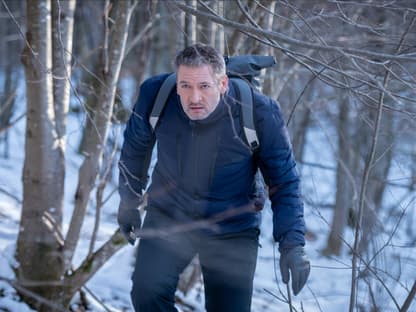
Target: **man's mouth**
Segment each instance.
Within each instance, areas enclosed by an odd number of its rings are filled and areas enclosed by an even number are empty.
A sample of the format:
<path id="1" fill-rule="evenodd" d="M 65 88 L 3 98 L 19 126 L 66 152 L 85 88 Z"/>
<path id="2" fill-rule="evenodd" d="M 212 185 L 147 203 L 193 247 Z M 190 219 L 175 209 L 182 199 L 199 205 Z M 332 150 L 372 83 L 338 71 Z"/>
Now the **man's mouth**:
<path id="1" fill-rule="evenodd" d="M 201 110 L 205 109 L 204 108 L 203 106 L 190 106 L 190 109 L 195 111 L 196 109 L 196 111 Z"/>

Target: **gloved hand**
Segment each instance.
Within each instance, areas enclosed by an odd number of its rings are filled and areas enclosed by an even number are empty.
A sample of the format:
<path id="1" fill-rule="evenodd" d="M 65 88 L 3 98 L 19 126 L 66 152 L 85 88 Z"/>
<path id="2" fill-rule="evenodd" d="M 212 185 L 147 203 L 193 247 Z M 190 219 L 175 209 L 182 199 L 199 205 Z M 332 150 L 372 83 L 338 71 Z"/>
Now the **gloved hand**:
<path id="1" fill-rule="evenodd" d="M 141 218 L 140 213 L 138 207 L 142 201 L 141 199 L 138 201 L 134 201 L 130 202 L 123 200 L 120 201 L 118 212 L 117 219 L 121 232 L 125 237 L 130 244 L 134 245 L 136 238 L 135 231 L 139 230 L 141 225 Z"/>
<path id="2" fill-rule="evenodd" d="M 289 282 L 290 278 L 289 271 L 291 272 L 292 282 L 292 288 L 294 295 L 298 294 L 305 284 L 309 276 L 310 270 L 310 262 L 306 255 L 303 247 L 301 246 L 285 249 L 280 249 L 280 268 L 283 282 L 286 284 Z"/>

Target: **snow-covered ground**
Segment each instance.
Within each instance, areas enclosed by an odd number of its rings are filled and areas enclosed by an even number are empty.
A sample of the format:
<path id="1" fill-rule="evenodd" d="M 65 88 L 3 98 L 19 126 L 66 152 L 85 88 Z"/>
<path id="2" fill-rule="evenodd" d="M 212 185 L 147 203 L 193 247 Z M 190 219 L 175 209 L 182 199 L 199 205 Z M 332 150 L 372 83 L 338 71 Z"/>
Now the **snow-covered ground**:
<path id="1" fill-rule="evenodd" d="M 330 209 L 318 208 L 305 205 L 305 217 L 309 233 L 306 249 L 312 264 L 312 271 L 307 285 L 298 297 L 291 297 L 297 311 L 315 312 L 314 311 L 336 312 L 348 311 L 351 279 L 351 257 L 346 247 L 342 257 L 323 257 L 320 252 L 325 246 L 332 214 Z M 13 257 L 19 222 L 22 196 L 21 175 L 24 156 L 24 120 L 9 130 L 10 154 L 9 158 L 0 157 L 0 311 L 24 312 L 33 311 L 20 301 L 14 290 L 6 280 L 14 278 L 12 266 L 16 265 Z M 397 212 L 407 207 L 407 212 L 396 234 L 372 264 L 377 266 L 380 275 L 400 306 L 403 302 L 416 277 L 416 247 L 410 247 L 411 235 L 416 236 L 412 225 L 416 224 L 415 204 L 411 200 L 414 196 L 406 198 L 408 205 L 397 206 Z M 111 311 L 132 311 L 129 295 L 131 285 L 130 278 L 134 256 L 134 248 L 126 246 L 113 257 L 87 284 L 88 289 L 94 296 L 87 292 L 87 297 L 90 303 L 90 311 L 106 311 L 101 302 Z M 286 287 L 281 281 L 278 266 L 278 252 L 271 239 L 271 211 L 269 205 L 264 211 L 258 262 L 254 284 L 253 305 L 252 311 L 289 311 L 289 307 L 283 298 L 287 296 Z M 331 203 L 334 198 L 334 172 L 305 166 L 301 169 L 304 187 L 304 194 L 310 202 Z M 72 116 L 69 121 L 68 131 L 67 170 L 65 201 L 64 230 L 66 230 L 71 214 L 73 193 L 77 183 L 77 173 L 81 160 L 75 153 L 80 134 L 78 119 Z M 328 135 L 319 129 L 310 135 L 314 135 L 314 144 L 307 145 L 307 161 L 333 165 L 333 153 L 327 141 Z M 116 193 L 106 204 L 102 212 L 102 222 L 99 233 L 98 245 L 106 240 L 116 228 L 115 214 L 119 202 Z M 89 209 L 82 232 L 82 240 L 78 247 L 75 264 L 82 260 L 88 249 L 94 217 L 94 210 Z M 385 289 L 373 277 L 372 282 L 375 299 L 382 311 L 398 311 Z M 384 232 L 376 239 L 380 248 L 386 243 L 397 222 L 397 218 L 380 216 L 380 220 L 384 223 Z M 201 286 L 194 289 L 182 299 L 199 307 L 197 311 L 203 311 L 204 300 Z M 361 281 L 357 298 L 358 303 L 366 307 L 364 311 L 368 311 L 371 305 L 367 286 Z M 387 193 L 386 203 L 395 203 L 401 196 L 398 190 L 391 189 Z M 345 239 L 351 243 L 353 234 L 349 229 L 345 234 Z M 416 305 L 414 301 L 409 311 L 416 311 Z M 113 184 L 108 187 L 108 192 L 117 186 Z M 0 153 L 5 145 L 0 142 Z M 400 171 L 399 177 L 407 175 Z"/>

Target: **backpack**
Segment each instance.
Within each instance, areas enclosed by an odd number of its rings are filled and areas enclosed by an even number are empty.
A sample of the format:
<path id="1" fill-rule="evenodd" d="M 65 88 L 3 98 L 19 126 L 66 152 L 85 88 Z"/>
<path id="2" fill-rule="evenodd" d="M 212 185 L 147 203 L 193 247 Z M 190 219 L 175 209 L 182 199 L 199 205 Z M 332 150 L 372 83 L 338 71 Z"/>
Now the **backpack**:
<path id="1" fill-rule="evenodd" d="M 259 146 L 259 142 L 254 124 L 253 109 L 253 92 L 252 88 L 259 90 L 260 86 L 258 78 L 262 69 L 270 67 L 276 63 L 274 57 L 270 56 L 250 55 L 243 55 L 230 57 L 226 56 L 224 58 L 226 65 L 226 71 L 230 81 L 236 89 L 236 99 L 238 103 L 244 103 L 244 105 L 240 105 L 242 112 L 242 121 L 245 137 L 252 151 L 255 151 Z M 176 74 L 172 73 L 165 79 L 160 88 L 156 97 L 150 116 L 149 121 L 154 131 L 162 113 L 168 98 L 176 83 Z"/>

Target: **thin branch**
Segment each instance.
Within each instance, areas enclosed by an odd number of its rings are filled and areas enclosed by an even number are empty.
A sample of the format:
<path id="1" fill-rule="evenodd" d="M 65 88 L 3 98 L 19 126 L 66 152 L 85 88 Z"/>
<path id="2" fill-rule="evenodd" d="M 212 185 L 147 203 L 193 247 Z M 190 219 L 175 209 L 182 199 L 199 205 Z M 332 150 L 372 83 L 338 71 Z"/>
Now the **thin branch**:
<path id="1" fill-rule="evenodd" d="M 345 71 L 342 71 L 329 65 L 342 57 L 351 58 L 351 56 L 345 53 L 341 56 L 337 57 L 333 60 L 327 63 L 314 59 L 307 55 L 287 49 L 275 41 L 269 38 L 268 42 L 254 35 L 250 32 L 239 29 L 237 30 L 259 41 L 264 44 L 271 46 L 280 50 L 286 55 L 309 70 L 316 78 L 333 87 L 348 90 L 369 100 L 374 103 L 379 103 L 369 95 L 347 85 L 324 73 L 325 69 L 329 70 L 363 84 L 371 88 L 379 89 L 387 94 L 395 101 L 400 102 L 401 96 L 386 89 L 371 77 L 370 81 L 361 79 L 352 75 Z M 299 56 L 308 60 L 324 67 L 320 69 L 315 69 L 300 59 Z M 409 114 L 413 119 L 415 114 L 405 112 L 384 104 L 384 108 L 390 110 Z M 210 9 L 211 14 L 217 18 L 222 19 L 216 12 Z M 258 30 L 262 30 L 251 18 L 251 22 Z M 416 102 L 416 101 L 411 98 L 404 98 L 409 101 Z M 249 18 L 248 12 L 245 12 L 246 17 Z M 367 62 L 373 62 L 369 60 L 363 59 Z M 374 85 L 371 81 L 375 81 Z"/>
<path id="2" fill-rule="evenodd" d="M 416 295 L 416 279 L 415 281 L 410 292 L 409 293 L 405 301 L 399 311 L 400 312 L 407 312 L 414 299 Z"/>
<path id="3" fill-rule="evenodd" d="M 114 312 L 109 308 L 108 308 L 106 304 L 93 292 L 86 286 L 82 287 L 82 289 L 83 289 L 96 301 L 103 307 L 105 311 L 110 312 Z"/>
<path id="4" fill-rule="evenodd" d="M 65 276 L 65 284 L 70 286 L 75 289 L 81 288 L 102 266 L 105 263 L 120 249 L 127 244 L 127 242 L 119 229 L 110 237 L 110 239 L 105 243 L 96 251 L 89 257 L 85 259 L 78 268 L 69 275 Z"/>
<path id="5" fill-rule="evenodd" d="M 101 178 L 98 184 L 96 194 L 96 214 L 95 219 L 94 226 L 90 243 L 88 255 L 87 257 L 91 256 L 94 250 L 98 231 L 100 223 L 101 209 L 104 205 L 103 198 L 104 191 L 109 179 L 111 171 L 111 164 L 114 160 L 118 145 L 116 140 L 113 145 L 113 148 L 111 154 L 107 163 L 106 169 Z"/>
<path id="6" fill-rule="evenodd" d="M 0 116 L 11 106 L 16 96 L 16 89 L 12 91 L 5 101 L 4 104 L 1 105 L 0 110 Z"/>
<path id="7" fill-rule="evenodd" d="M 9 129 L 11 128 L 16 124 L 22 119 L 26 116 L 26 112 L 22 114 L 14 120 L 10 122 L 2 128 L 0 130 L 0 135 L 4 132 L 5 132 Z"/>
<path id="8" fill-rule="evenodd" d="M 135 36 L 130 43 L 126 48 L 125 55 L 124 53 L 124 58 L 128 57 L 127 56 L 136 45 L 140 43 L 140 42 L 151 29 L 156 21 L 158 21 L 161 17 L 161 15 L 160 14 L 156 14 L 151 21 L 148 22 L 143 28 L 140 32 L 140 33 Z"/>
<path id="9" fill-rule="evenodd" d="M 367 187 L 371 169 L 373 167 L 373 163 L 375 156 L 381 122 L 385 92 L 384 91 L 380 93 L 379 103 L 379 107 L 377 112 L 372 143 L 368 160 L 366 162 L 363 175 L 358 210 L 358 215 L 355 229 L 352 263 L 351 291 L 349 308 L 349 312 L 353 312 L 356 302 L 357 280 L 358 278 L 357 273 L 357 264 L 359 253 L 359 245 L 361 238 L 361 228 L 364 211 L 364 203 L 366 195 Z M 397 53 L 400 53 L 400 51 L 407 35 L 415 20 L 414 17 L 409 25 L 409 26 L 403 34 L 397 49 Z M 384 89 L 386 87 L 389 81 L 390 71 L 387 71 L 384 78 L 383 85 Z M 398 309 L 400 309 L 396 300 L 392 296 L 392 299 Z"/>
<path id="10" fill-rule="evenodd" d="M 329 65 L 343 57 L 350 58 L 350 55 L 344 54 L 327 63 L 321 62 L 306 55 L 292 51 L 280 45 L 275 41 L 269 39 L 269 43 L 259 38 L 248 32 L 240 31 L 264 44 L 280 49 L 285 55 L 299 63 L 309 70 L 315 77 L 327 84 L 337 88 L 341 88 L 362 96 L 370 100 L 371 102 L 378 103 L 378 101 L 370 96 L 359 91 L 354 88 L 339 81 L 334 78 L 323 73 L 327 69 L 346 77 L 359 82 L 370 87 L 379 89 L 387 94 L 395 101 L 399 102 L 400 95 L 391 92 L 387 90 L 371 77 L 371 81 L 375 81 L 375 85 L 367 80 L 364 80 L 349 74 L 345 71 L 343 71 Z M 299 56 L 305 58 L 305 59 L 323 66 L 323 68 L 319 70 L 313 68 L 295 56 Z M 406 113 L 397 109 L 384 105 L 384 108 L 395 111 Z M 407 100 L 416 102 L 416 101 L 411 98 L 404 98 Z M 221 18 L 217 13 L 211 13 L 220 18 Z M 408 113 L 413 118 L 415 114 Z"/>
<path id="11" fill-rule="evenodd" d="M 363 56 L 371 58 L 376 58 L 387 61 L 390 60 L 395 60 L 415 62 L 416 58 L 415 53 L 410 53 L 399 55 L 395 55 L 370 51 L 366 50 L 345 47 L 332 45 L 323 46 L 318 44 L 310 43 L 292 38 L 283 34 L 277 32 L 260 29 L 247 25 L 232 21 L 197 10 L 180 2 L 175 1 L 174 4 L 179 8 L 187 13 L 200 17 L 207 18 L 219 24 L 234 28 L 239 31 L 244 31 L 249 32 L 258 36 L 266 36 L 284 43 L 290 44 L 295 46 L 331 52 L 334 52 L 350 54 L 352 57 Z"/>
<path id="12" fill-rule="evenodd" d="M 23 203 L 22 202 L 22 200 L 14 194 L 8 191 L 1 187 L 0 188 L 0 192 L 5 194 L 16 201 L 19 204 Z"/>
<path id="13" fill-rule="evenodd" d="M 34 59 L 40 64 L 43 69 L 47 70 L 49 69 L 46 69 L 44 64 L 42 64 L 37 56 L 39 55 L 33 50 L 31 45 L 27 39 L 21 27 L 15 17 L 12 13 L 7 5 L 5 0 L 2 0 L 2 3 L 6 10 L 8 14 L 16 25 L 18 29 L 20 35 L 23 39 L 27 47 L 30 51 Z"/>
<path id="14" fill-rule="evenodd" d="M 286 284 L 286 288 L 288 299 L 289 311 L 292 312 L 293 312 L 293 308 L 291 294 L 290 287 L 289 283 Z"/>

